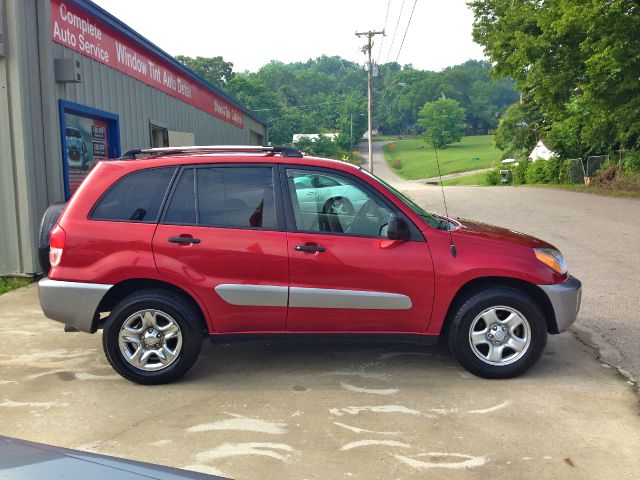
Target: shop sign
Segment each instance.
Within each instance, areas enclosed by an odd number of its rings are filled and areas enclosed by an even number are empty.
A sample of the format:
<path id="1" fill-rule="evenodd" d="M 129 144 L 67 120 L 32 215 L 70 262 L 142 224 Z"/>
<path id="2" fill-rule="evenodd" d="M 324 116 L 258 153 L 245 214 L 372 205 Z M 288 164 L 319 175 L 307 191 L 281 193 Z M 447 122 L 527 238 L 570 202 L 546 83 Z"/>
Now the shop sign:
<path id="1" fill-rule="evenodd" d="M 60 0 L 51 0 L 51 22 L 52 40 L 132 77 L 240 128 L 244 127 L 244 115 L 242 111 L 214 93 L 183 75 L 179 70 L 148 52 L 142 47 L 122 37 L 108 26 L 90 16 L 71 2 Z"/>

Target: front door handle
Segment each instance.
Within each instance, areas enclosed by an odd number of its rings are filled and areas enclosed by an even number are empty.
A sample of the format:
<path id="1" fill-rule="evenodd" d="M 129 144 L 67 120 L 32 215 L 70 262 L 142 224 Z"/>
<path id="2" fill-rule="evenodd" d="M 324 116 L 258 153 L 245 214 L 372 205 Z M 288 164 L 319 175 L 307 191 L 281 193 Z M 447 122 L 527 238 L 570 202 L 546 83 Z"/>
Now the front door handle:
<path id="1" fill-rule="evenodd" d="M 200 239 L 191 237 L 186 237 L 180 236 L 178 237 L 170 237 L 169 236 L 168 241 L 172 243 L 185 244 L 198 244 L 202 241 Z"/>
<path id="2" fill-rule="evenodd" d="M 296 251 L 315 252 L 325 252 L 326 248 L 318 246 L 310 245 L 298 245 L 294 247 Z"/>

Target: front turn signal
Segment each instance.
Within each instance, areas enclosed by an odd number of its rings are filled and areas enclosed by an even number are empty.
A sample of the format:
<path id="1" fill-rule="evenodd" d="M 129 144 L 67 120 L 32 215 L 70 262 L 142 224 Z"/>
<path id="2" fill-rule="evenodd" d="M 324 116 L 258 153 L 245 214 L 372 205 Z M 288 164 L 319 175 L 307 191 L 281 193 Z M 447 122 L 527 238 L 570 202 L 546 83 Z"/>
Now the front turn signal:
<path id="1" fill-rule="evenodd" d="M 562 255 L 558 250 L 550 248 L 534 248 L 534 252 L 538 260 L 551 268 L 551 269 L 560 274 L 563 275 L 567 273 L 567 268 Z"/>

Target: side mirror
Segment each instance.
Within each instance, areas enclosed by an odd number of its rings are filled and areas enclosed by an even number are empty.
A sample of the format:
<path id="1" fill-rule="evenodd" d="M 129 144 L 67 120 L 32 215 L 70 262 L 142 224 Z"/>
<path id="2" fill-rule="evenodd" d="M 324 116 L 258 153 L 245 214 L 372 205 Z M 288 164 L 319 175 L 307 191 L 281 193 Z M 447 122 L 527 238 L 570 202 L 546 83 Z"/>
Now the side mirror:
<path id="1" fill-rule="evenodd" d="M 388 221 L 387 232 L 387 238 L 391 240 L 408 241 L 410 237 L 410 233 L 408 225 L 404 219 L 399 217 L 393 217 Z"/>

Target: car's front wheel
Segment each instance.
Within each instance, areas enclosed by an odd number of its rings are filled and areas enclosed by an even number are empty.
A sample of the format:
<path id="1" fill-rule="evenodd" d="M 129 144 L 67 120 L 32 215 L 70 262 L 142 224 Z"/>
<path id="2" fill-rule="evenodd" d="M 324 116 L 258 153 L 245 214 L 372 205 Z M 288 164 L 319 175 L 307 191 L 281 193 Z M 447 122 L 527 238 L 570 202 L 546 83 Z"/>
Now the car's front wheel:
<path id="1" fill-rule="evenodd" d="M 452 352 L 461 364 L 472 373 L 485 378 L 511 378 L 523 373 L 537 362 L 543 352 L 547 339 L 547 331 L 545 318 L 539 306 L 526 294 L 517 290 L 506 288 L 494 288 L 476 292 L 459 307 L 449 330 L 449 345 Z"/>
<path id="2" fill-rule="evenodd" d="M 200 316 L 194 307 L 182 297 L 172 292 L 160 289 L 152 289 L 133 293 L 119 302 L 106 320 L 103 333 L 103 347 L 108 360 L 114 369 L 124 378 L 140 384 L 161 384 L 170 382 L 180 377 L 193 365 L 199 353 L 203 337 Z"/>

